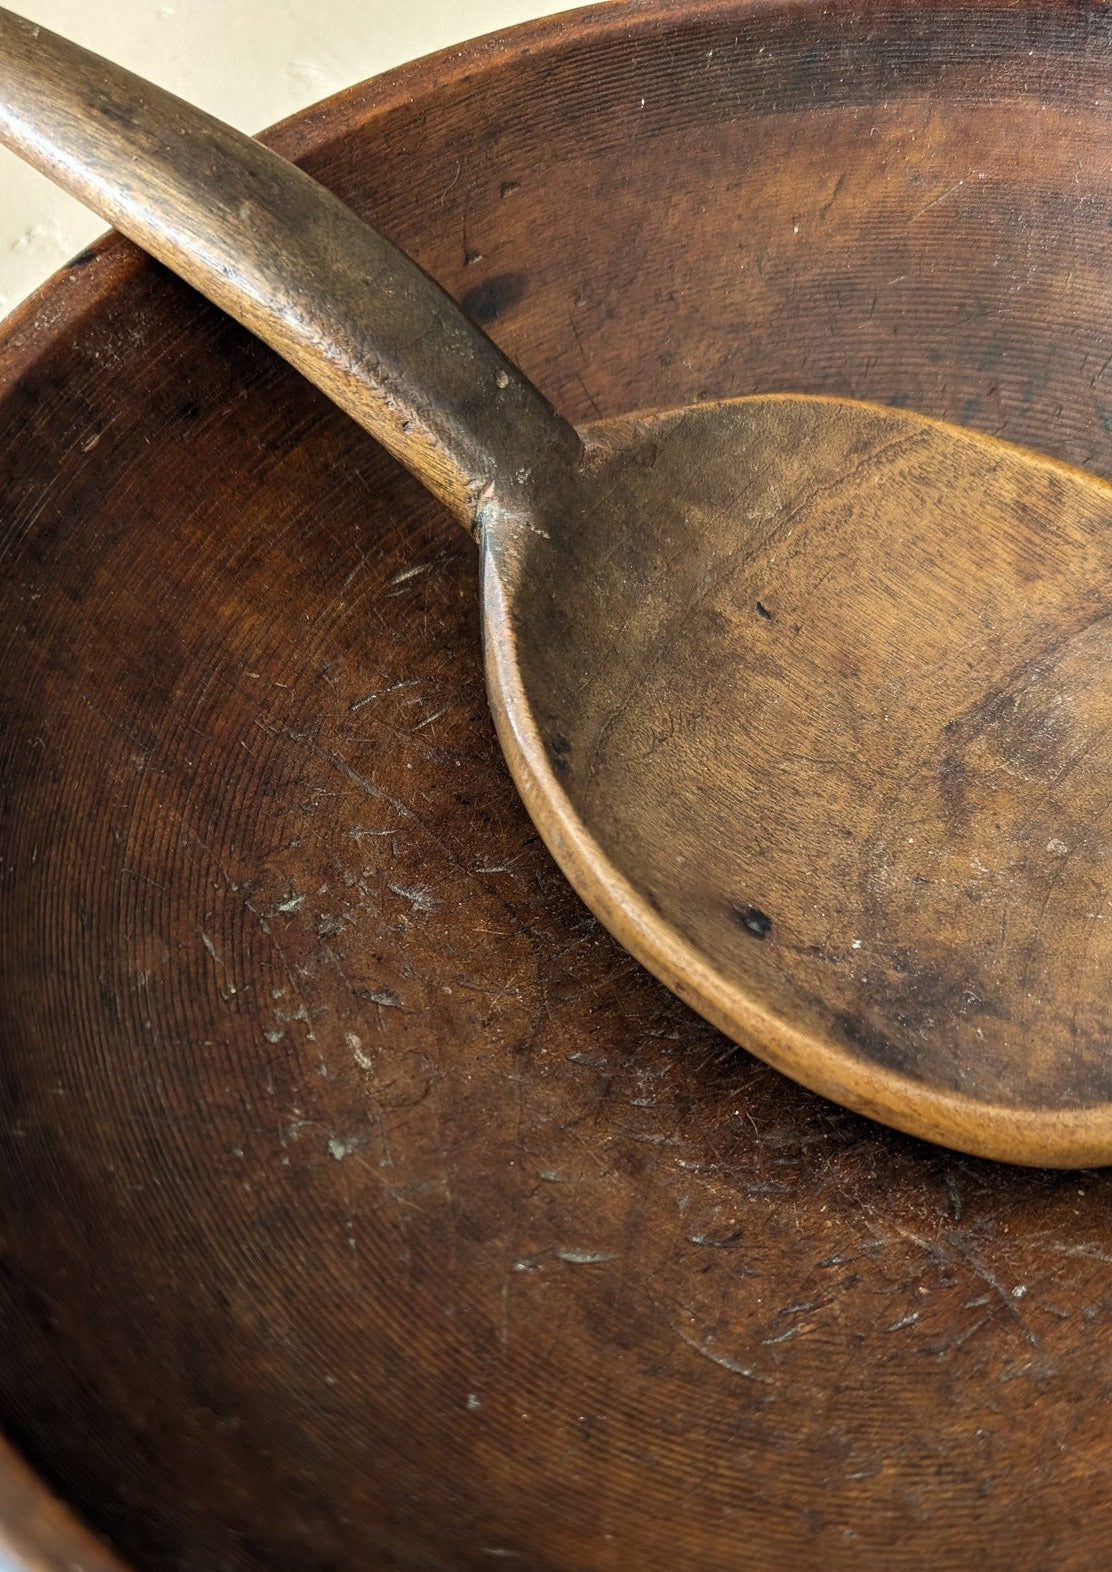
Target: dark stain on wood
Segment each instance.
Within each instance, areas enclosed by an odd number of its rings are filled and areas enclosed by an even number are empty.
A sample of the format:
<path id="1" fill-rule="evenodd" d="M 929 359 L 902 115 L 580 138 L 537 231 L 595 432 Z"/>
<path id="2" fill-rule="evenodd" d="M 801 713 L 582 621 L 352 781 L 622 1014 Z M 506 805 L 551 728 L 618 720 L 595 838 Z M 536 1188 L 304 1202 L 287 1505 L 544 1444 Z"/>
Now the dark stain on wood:
<path id="1" fill-rule="evenodd" d="M 734 918 L 747 932 L 756 938 L 763 940 L 772 932 L 772 919 L 756 906 L 738 903 L 733 908 Z"/>
<path id="2" fill-rule="evenodd" d="M 461 308 L 475 322 L 485 327 L 491 325 L 523 300 L 528 286 L 528 275 L 518 272 L 507 272 L 493 277 L 466 291 L 460 301 Z"/>
<path id="3" fill-rule="evenodd" d="M 44 1478 L 138 1568 L 480 1567 L 499 1549 L 529 1568 L 733 1570 L 740 1558 L 818 1569 L 952 1566 L 1090 1572 L 1112 1535 L 1107 1329 L 1112 1298 L 1112 1179 L 964 1160 L 883 1129 L 796 1087 L 701 1024 L 592 923 L 540 847 L 499 762 L 480 679 L 473 551 L 458 530 L 376 446 L 192 294 L 114 243 L 70 277 L 39 323 L 21 317 L 0 346 L 2 508 L 3 1066 L 0 1423 Z M 772 386 L 894 400 L 953 419 L 971 398 L 986 428 L 1112 474 L 1107 129 L 1110 11 L 1069 5 L 753 6 L 709 0 L 693 8 L 640 3 L 528 29 L 531 53 L 465 52 L 354 93 L 282 129 L 278 140 L 460 294 L 469 286 L 459 234 L 531 285 L 503 322 L 505 346 L 576 419 Z M 3 1547 L 16 1566 L 111 1565 L 6 1454 L 0 1470 Z M 834 929 L 810 959 L 829 966 L 859 937 Z M 512 202 L 499 201 L 500 170 L 529 168 Z M 180 411 L 192 399 L 206 414 L 184 448 Z M 389 885 L 428 888 L 431 911 L 389 894 Z"/>

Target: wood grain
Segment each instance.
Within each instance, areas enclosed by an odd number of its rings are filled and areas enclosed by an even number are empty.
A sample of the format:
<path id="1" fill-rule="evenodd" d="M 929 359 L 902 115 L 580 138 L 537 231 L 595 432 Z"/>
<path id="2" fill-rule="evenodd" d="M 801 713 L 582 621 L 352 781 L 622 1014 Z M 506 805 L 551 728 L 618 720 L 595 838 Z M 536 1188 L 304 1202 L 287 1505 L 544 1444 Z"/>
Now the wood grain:
<path id="1" fill-rule="evenodd" d="M 574 428 L 421 270 L 328 191 L 265 147 L 46 30 L 0 10 L 0 138 L 102 212 L 290 361 L 406 465 L 480 540 L 488 690 L 502 747 L 540 833 L 595 915 L 657 975 L 735 1040 L 815 1090 L 909 1132 L 982 1156 L 1079 1168 L 1112 1160 L 1105 886 L 1112 864 L 1105 825 L 1108 529 L 1112 485 L 1054 460 L 918 415 L 856 401 L 786 395 L 707 402 Z"/>
<path id="2" fill-rule="evenodd" d="M 1111 486 L 1081 471 L 919 416 L 844 401 L 757 396 L 583 427 L 593 465 L 581 508 L 555 503 L 513 542 L 483 542 L 488 685 L 499 735 L 535 823 L 593 912 L 664 981 L 736 1040 L 816 1090 L 910 1132 L 986 1157 L 1079 1168 L 1112 1161 L 1109 974 L 1108 710 Z"/>
<path id="3" fill-rule="evenodd" d="M 0 1376 L 1 1423 L 38 1470 L 138 1568 L 619 1568 L 876 1567 L 1046 1568 L 1099 1566 L 1112 1528 L 1106 1342 L 1112 1290 L 1109 1180 L 957 1158 L 837 1109 L 736 1050 L 686 1010 L 599 931 L 537 843 L 500 762 L 480 682 L 473 547 L 372 442 L 239 331 L 115 242 L 75 267 L 8 328 L 3 345 L 3 875 Z M 572 420 L 779 387 L 875 398 L 966 421 L 1110 475 L 1112 188 L 1105 148 L 1109 12 L 1071 6 L 747 6 L 613 6 L 416 66 L 289 124 L 276 140 L 443 281 Z"/>

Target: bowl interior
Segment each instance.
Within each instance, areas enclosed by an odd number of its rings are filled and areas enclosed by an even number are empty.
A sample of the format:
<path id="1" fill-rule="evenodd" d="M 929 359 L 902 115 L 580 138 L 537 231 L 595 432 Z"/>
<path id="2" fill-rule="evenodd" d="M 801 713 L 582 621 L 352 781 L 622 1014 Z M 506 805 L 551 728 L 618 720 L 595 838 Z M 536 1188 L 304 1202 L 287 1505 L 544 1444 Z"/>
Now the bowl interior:
<path id="1" fill-rule="evenodd" d="M 882 1564 L 898 1532 L 906 1564 L 933 1568 L 979 1548 L 987 1564 L 1096 1565 L 1112 1523 L 1106 1460 L 1108 1381 L 1091 1330 L 1106 1311 L 1112 1239 L 1107 1178 L 1013 1171 L 923 1147 L 810 1096 L 722 1040 L 625 956 L 572 895 L 537 841 L 500 763 L 482 692 L 473 547 L 373 443 L 187 290 L 113 242 L 57 280 L 11 328 L 0 354 L 3 584 L 0 1145 L 0 1422 L 34 1466 L 137 1566 L 159 1568 L 735 1567 L 740 1547 L 804 1566 Z M 438 276 L 573 419 L 765 389 L 849 394 L 956 419 L 1112 475 L 1112 169 L 1106 155 L 1107 19 L 1070 5 L 714 4 L 620 4 L 536 26 L 373 82 L 289 124 L 276 139 Z"/>

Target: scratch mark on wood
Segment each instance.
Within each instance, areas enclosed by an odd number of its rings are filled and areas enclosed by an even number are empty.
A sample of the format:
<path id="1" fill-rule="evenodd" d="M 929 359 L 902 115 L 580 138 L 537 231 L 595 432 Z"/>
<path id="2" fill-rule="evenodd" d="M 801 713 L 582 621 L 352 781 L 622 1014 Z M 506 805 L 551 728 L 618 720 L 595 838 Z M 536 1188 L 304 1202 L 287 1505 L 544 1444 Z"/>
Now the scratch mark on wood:
<path id="1" fill-rule="evenodd" d="M 349 706 L 349 713 L 355 713 L 367 705 L 386 695 L 417 686 L 424 680 L 420 678 L 400 680 L 381 689 L 373 691 L 352 702 Z"/>
<path id="2" fill-rule="evenodd" d="M 930 200 L 912 216 L 909 222 L 913 222 L 935 206 L 944 201 L 964 186 L 964 178 L 960 178 Z"/>
<path id="3" fill-rule="evenodd" d="M 772 1386 L 776 1384 L 772 1379 L 759 1373 L 753 1369 L 715 1351 L 685 1332 L 682 1328 L 673 1326 L 673 1330 L 682 1342 L 702 1357 L 723 1369 L 757 1383 Z"/>
<path id="4" fill-rule="evenodd" d="M 778 1334 L 762 1339 L 762 1346 L 773 1346 L 793 1340 L 811 1329 L 810 1327 L 793 1326 Z"/>
<path id="5" fill-rule="evenodd" d="M 387 585 L 391 587 L 396 586 L 428 573 L 433 567 L 434 563 L 425 563 L 397 570 L 387 581 Z"/>
<path id="6" fill-rule="evenodd" d="M 435 909 L 435 902 L 430 891 L 426 886 L 418 885 L 396 885 L 390 884 L 388 888 L 390 892 L 408 901 L 413 911 L 429 912 Z"/>
<path id="7" fill-rule="evenodd" d="M 902 1330 L 915 1324 L 921 1319 L 921 1312 L 915 1311 L 904 1316 L 893 1323 L 885 1329 L 889 1332 L 894 1332 Z"/>

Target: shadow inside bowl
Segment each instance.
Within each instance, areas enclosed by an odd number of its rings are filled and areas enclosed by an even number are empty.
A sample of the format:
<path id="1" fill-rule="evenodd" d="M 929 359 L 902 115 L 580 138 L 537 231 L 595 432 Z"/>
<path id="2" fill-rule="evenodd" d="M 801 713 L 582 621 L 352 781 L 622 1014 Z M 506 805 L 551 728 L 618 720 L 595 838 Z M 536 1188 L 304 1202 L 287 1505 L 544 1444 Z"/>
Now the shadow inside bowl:
<path id="1" fill-rule="evenodd" d="M 1112 1524 L 1106 1463 L 1109 1386 L 1092 1329 L 1107 1316 L 1112 1238 L 1106 1177 L 1021 1172 L 949 1155 L 876 1127 L 793 1086 L 698 1022 L 598 929 L 541 848 L 500 763 L 482 691 L 473 548 L 406 475 L 284 367 L 156 268 L 113 242 L 42 293 L 1 349 L 3 618 L 0 1143 L 0 1422 L 46 1480 L 137 1567 L 190 1568 L 721 1568 L 786 1553 L 794 1566 L 883 1565 L 898 1534 L 905 1565 L 1096 1565 Z M 442 279 L 571 418 L 774 389 L 850 394 L 956 419 L 1112 475 L 1108 18 L 1074 6 L 620 3 L 436 58 L 305 113 L 275 138 Z"/>

